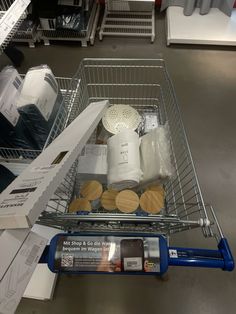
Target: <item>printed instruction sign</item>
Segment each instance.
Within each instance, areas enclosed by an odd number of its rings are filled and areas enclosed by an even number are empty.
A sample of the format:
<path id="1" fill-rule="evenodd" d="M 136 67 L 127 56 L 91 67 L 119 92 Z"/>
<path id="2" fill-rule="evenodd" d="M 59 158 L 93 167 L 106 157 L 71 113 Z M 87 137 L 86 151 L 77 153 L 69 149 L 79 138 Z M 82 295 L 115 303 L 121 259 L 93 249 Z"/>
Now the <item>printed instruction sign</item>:
<path id="1" fill-rule="evenodd" d="M 54 269 L 58 271 L 92 272 L 149 272 L 156 273 L 160 272 L 160 259 L 159 238 L 145 237 L 125 237 L 103 236 L 95 237 L 89 236 L 73 236 L 67 235 L 58 237 L 57 247 L 55 254 Z"/>

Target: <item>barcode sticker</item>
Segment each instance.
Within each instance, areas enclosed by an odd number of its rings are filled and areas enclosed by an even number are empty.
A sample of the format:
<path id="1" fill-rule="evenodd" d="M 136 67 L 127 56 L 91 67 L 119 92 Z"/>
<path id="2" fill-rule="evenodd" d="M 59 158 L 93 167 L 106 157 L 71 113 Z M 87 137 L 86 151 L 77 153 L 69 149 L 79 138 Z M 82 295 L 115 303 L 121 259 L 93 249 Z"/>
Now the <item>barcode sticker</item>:
<path id="1" fill-rule="evenodd" d="M 62 254 L 61 261 L 61 266 L 64 267 L 73 267 L 74 261 L 74 256 L 71 254 Z"/>
<path id="2" fill-rule="evenodd" d="M 37 256 L 38 252 L 40 248 L 38 245 L 34 245 L 31 250 L 30 253 L 25 262 L 26 265 L 31 266 Z"/>
<path id="3" fill-rule="evenodd" d="M 142 271 L 142 258 L 140 257 L 132 257 L 127 258 L 124 258 L 124 271 Z"/>

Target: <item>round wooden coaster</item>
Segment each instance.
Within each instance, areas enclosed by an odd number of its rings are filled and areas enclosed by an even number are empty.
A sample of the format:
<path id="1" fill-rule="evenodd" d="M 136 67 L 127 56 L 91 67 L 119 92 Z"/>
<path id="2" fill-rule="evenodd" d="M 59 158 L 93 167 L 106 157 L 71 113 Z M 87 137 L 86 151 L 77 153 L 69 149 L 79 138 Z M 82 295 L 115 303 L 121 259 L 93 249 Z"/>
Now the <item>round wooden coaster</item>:
<path id="1" fill-rule="evenodd" d="M 102 206 L 107 210 L 113 210 L 117 208 L 115 201 L 116 197 L 119 192 L 114 190 L 107 190 L 102 194 L 101 201 Z"/>
<path id="2" fill-rule="evenodd" d="M 80 192 L 83 197 L 89 200 L 95 200 L 101 197 L 103 190 L 103 188 L 101 183 L 97 181 L 86 181 L 82 186 Z"/>
<path id="3" fill-rule="evenodd" d="M 164 196 L 165 196 L 165 192 L 164 188 L 160 185 L 151 185 L 147 187 L 146 190 L 147 191 L 154 191 L 158 192 Z"/>
<path id="4" fill-rule="evenodd" d="M 156 191 L 150 191 L 150 190 L 145 192 L 141 195 L 140 202 L 140 207 L 146 212 L 152 214 L 156 214 L 160 212 L 160 211 L 164 206 L 164 198 L 163 194 Z"/>
<path id="5" fill-rule="evenodd" d="M 69 207 L 69 212 L 86 211 L 91 211 L 92 208 L 90 202 L 86 199 L 82 198 L 78 198 L 71 202 L 71 203 Z"/>
<path id="6" fill-rule="evenodd" d="M 139 204 L 139 199 L 138 195 L 134 192 L 130 190 L 124 190 L 120 192 L 119 192 L 115 200 L 116 205 L 119 210 L 125 213 L 131 213 L 135 211 L 138 208 Z"/>

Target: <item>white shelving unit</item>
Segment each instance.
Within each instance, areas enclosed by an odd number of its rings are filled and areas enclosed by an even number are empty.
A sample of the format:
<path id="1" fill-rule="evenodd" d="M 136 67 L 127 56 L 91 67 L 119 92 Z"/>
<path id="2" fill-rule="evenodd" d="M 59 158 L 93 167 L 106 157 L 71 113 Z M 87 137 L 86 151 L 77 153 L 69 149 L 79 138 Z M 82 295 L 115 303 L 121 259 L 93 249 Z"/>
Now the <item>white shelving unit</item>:
<path id="1" fill-rule="evenodd" d="M 25 12 L 27 8 L 30 3 L 30 0 L 1 0 L 0 3 L 0 47 L 1 51 L 3 51 L 9 43 L 16 33 L 23 20 L 25 17 Z"/>
<path id="2" fill-rule="evenodd" d="M 18 30 L 17 30 L 15 34 L 12 38 L 12 42 L 15 42 L 28 43 L 29 47 L 31 48 L 35 48 L 35 43 L 41 40 L 39 35 L 40 35 L 37 30 L 37 24 L 32 21 L 24 20 L 20 25 Z"/>
<path id="3" fill-rule="evenodd" d="M 223 13 L 218 9 L 213 8 L 207 15 L 199 15 L 199 9 L 195 9 L 194 13 L 190 16 L 185 16 L 183 13 L 183 8 L 174 6 L 168 8 L 166 17 L 167 25 L 167 45 L 173 44 L 195 44 L 218 45 L 236 46 L 236 9 L 233 10 L 231 18 Z"/>
<path id="4" fill-rule="evenodd" d="M 100 31 L 99 32 L 99 39 L 102 40 L 104 36 L 108 36 L 149 37 L 153 43 L 155 39 L 155 0 L 105 0 L 105 9 Z"/>
<path id="5" fill-rule="evenodd" d="M 86 29 L 80 32 L 73 31 L 67 30 L 56 30 L 55 27 L 55 21 L 52 19 L 48 21 L 48 24 L 50 28 L 46 29 L 43 29 L 42 24 L 39 30 L 39 35 L 40 39 L 44 41 L 44 43 L 46 46 L 50 45 L 50 41 L 76 41 L 81 42 L 81 46 L 86 48 L 89 42 L 92 46 L 94 43 L 100 11 L 100 6 L 95 0 L 91 8 L 91 11 L 90 15 Z"/>

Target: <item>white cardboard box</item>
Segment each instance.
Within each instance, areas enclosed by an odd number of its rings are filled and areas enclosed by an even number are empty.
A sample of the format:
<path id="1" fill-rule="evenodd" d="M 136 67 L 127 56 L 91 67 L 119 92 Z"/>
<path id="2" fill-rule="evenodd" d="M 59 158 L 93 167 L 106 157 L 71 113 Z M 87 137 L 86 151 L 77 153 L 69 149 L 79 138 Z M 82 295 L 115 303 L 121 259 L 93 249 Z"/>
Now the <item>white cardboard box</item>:
<path id="1" fill-rule="evenodd" d="M 41 300 L 49 300 L 53 298 L 53 295 L 56 284 L 57 278 L 57 274 L 50 271 L 47 264 L 38 264 L 35 269 L 33 274 L 25 290 L 23 297 L 26 298 Z M 32 231 L 41 236 L 47 239 L 49 244 L 51 239 L 57 234 L 62 232 L 61 230 L 41 225 L 35 224 L 32 229 Z"/>
<path id="2" fill-rule="evenodd" d="M 1 255 L 0 262 L 0 281 L 1 281 L 7 270 L 12 261 L 21 247 L 23 242 L 24 242 L 30 231 L 30 229 L 16 229 L 14 230 L 6 230 L 0 231 L 0 257 Z"/>
<path id="3" fill-rule="evenodd" d="M 41 300 L 51 300 L 53 297 L 53 295 L 57 279 L 57 274 L 51 272 L 49 269 L 47 264 L 38 264 L 25 290 L 23 297 L 25 298 Z"/>
<path id="4" fill-rule="evenodd" d="M 34 224 L 41 212 L 45 209 L 48 202 L 58 186 L 63 180 L 74 162 L 90 137 L 100 120 L 109 104 L 108 100 L 90 104 L 60 135 L 29 165 L 26 170 L 21 173 L 0 195 L 0 229 L 9 229 L 26 228 L 30 227 Z"/>
<path id="5" fill-rule="evenodd" d="M 38 262 L 47 243 L 47 240 L 40 236 L 32 232 L 30 232 L 21 246 L 19 250 L 11 263 L 3 277 L 0 281 L 0 314 L 13 314 L 15 311 L 22 297 L 27 285 Z"/>
<path id="6" fill-rule="evenodd" d="M 107 145 L 106 145 L 87 144 L 84 148 L 80 157 L 79 156 L 78 165 L 78 180 L 85 180 L 96 179 L 98 180 L 102 183 L 106 183 L 107 179 Z"/>

